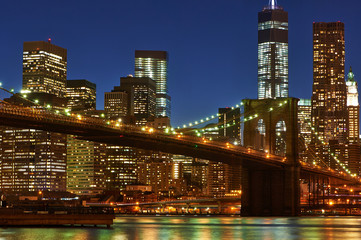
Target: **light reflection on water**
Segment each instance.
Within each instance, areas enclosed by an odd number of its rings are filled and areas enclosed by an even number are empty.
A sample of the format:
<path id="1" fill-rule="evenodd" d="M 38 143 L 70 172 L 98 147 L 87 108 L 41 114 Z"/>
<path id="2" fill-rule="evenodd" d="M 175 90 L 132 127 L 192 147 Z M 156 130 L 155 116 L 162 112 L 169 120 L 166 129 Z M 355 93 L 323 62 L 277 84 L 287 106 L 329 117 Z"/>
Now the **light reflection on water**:
<path id="1" fill-rule="evenodd" d="M 80 240 L 94 239 L 107 240 L 145 239 L 150 240 L 154 239 L 167 240 L 194 239 L 198 240 L 213 239 L 241 239 L 245 240 L 254 239 L 265 239 L 270 240 L 277 239 L 361 239 L 361 218 L 355 217 L 314 217 L 292 218 L 252 218 L 230 217 L 175 217 L 155 216 L 153 217 L 121 217 L 116 219 L 112 229 L 98 228 L 6 228 L 0 229 L 0 240 L 40 240 L 55 240 L 59 239 Z"/>

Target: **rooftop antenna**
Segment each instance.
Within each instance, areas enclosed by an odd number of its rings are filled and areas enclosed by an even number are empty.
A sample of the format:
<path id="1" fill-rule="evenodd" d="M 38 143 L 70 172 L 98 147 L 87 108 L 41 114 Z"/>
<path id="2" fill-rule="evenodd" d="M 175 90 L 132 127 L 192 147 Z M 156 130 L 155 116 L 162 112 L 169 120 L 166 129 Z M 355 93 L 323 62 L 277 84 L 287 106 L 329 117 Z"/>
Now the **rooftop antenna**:
<path id="1" fill-rule="evenodd" d="M 269 0 L 269 4 L 271 8 L 271 9 L 275 9 L 277 5 L 277 1 L 275 0 Z"/>

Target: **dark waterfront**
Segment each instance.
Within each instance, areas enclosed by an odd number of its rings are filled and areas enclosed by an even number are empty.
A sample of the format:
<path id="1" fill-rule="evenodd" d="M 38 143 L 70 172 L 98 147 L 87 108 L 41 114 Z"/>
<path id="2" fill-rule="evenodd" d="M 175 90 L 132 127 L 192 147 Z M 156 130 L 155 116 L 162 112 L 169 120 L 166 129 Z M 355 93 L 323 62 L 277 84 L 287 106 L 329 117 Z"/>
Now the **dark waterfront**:
<path id="1" fill-rule="evenodd" d="M 0 232 L 0 240 L 10 239 L 35 240 L 42 239 L 40 240 L 72 239 L 76 240 L 95 239 L 111 240 L 144 239 L 150 240 L 155 239 L 165 240 L 170 239 L 174 240 L 181 239 L 197 239 L 197 240 L 210 239 L 290 239 L 361 239 L 361 217 L 313 217 L 291 218 L 250 218 L 228 217 L 164 217 L 166 216 L 138 217 L 120 217 L 116 219 L 112 229 L 98 228 L 1 228 Z"/>

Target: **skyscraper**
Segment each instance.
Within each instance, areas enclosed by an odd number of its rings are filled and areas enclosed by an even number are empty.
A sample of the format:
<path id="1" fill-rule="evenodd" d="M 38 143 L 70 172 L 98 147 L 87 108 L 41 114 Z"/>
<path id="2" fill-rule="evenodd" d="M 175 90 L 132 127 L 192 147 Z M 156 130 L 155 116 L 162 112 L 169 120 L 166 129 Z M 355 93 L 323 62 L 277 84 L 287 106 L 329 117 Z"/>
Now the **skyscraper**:
<path id="1" fill-rule="evenodd" d="M 28 42 L 24 42 L 23 51 L 23 89 L 29 90 L 32 92 L 41 92 L 53 94 L 59 97 L 65 97 L 66 91 L 67 69 L 67 50 L 51 43 L 50 38 L 48 42 L 40 41 Z"/>
<path id="2" fill-rule="evenodd" d="M 358 94 L 357 83 L 355 80 L 354 75 L 352 71 L 352 68 L 350 66 L 350 70 L 347 76 L 348 77 L 346 82 L 347 90 L 347 99 L 348 121 L 348 139 L 349 143 L 359 143 L 359 108 L 360 108 L 358 100 Z"/>
<path id="3" fill-rule="evenodd" d="M 110 119 L 116 119 L 127 116 L 128 112 L 128 93 L 123 90 L 121 90 L 119 86 L 117 86 L 110 92 L 105 92 L 104 95 L 104 109 Z"/>
<path id="4" fill-rule="evenodd" d="M 344 30 L 344 24 L 340 22 L 325 23 L 321 22 L 319 23 L 313 23 L 313 83 L 312 106 L 312 124 L 317 135 L 313 135 L 313 142 L 318 142 L 319 137 L 327 143 L 331 140 L 336 140 L 340 143 L 347 143 L 347 97 L 346 86 L 344 78 L 345 49 Z"/>
<path id="5" fill-rule="evenodd" d="M 23 129 L 7 127 L 1 127 L 0 132 L 2 136 L 2 140 L 0 148 L 2 157 L 1 166 L 2 171 L 1 182 L 2 187 L 9 191 L 30 191 L 47 190 L 66 191 L 66 135 L 62 134 L 32 129 Z M 50 40 L 47 42 L 40 41 L 32 42 L 25 42 L 23 52 L 23 89 L 32 92 L 27 94 L 27 98 L 33 101 L 37 101 L 39 105 L 31 107 L 49 106 L 53 109 L 61 109 L 66 107 L 66 98 L 67 50 L 58 46 L 51 44 Z M 28 106 L 29 102 L 22 102 L 20 98 L 15 97 L 11 97 L 8 101 L 18 104 Z"/>
<path id="6" fill-rule="evenodd" d="M 96 86 L 95 84 L 84 79 L 80 79 L 82 80 L 67 80 L 66 89 L 66 97 L 68 102 L 67 105 L 72 111 L 91 111 L 96 109 Z"/>
<path id="7" fill-rule="evenodd" d="M 128 116 L 134 116 L 136 125 L 143 126 L 149 121 L 153 121 L 155 117 L 156 105 L 156 83 L 151 78 L 147 77 L 135 77 L 130 76 L 126 77 L 122 77 L 120 80 L 120 89 L 127 92 L 128 98 Z"/>
<path id="8" fill-rule="evenodd" d="M 279 6 L 275 0 L 271 0 L 268 6 L 264 7 L 262 11 L 258 13 L 258 99 L 262 99 L 284 97 L 288 97 L 288 13 L 280 6 Z"/>
<path id="9" fill-rule="evenodd" d="M 348 162 L 348 167 L 350 171 L 354 174 L 361 175 L 361 157 L 359 132 L 359 122 L 360 124 L 359 115 L 359 110 L 360 108 L 358 98 L 358 94 L 357 83 L 355 80 L 353 72 L 350 66 L 350 70 L 347 76 L 346 87 L 347 85 L 347 101 L 348 123 L 348 157 L 349 155 Z"/>
<path id="10" fill-rule="evenodd" d="M 167 77 L 167 71 L 168 55 L 166 51 L 145 51 L 135 50 L 135 77 L 149 77 L 156 82 L 156 117 L 165 116 L 170 118 L 171 114 L 171 104 L 170 106 L 171 99 L 168 94 Z"/>
<path id="11" fill-rule="evenodd" d="M 62 134 L 32 129 L 24 129 L 0 126 L 0 134 L 2 137 L 0 144 L 0 153 L 1 159 L 0 163 L 1 175 L 1 181 L 2 189 L 15 192 L 47 190 L 66 191 L 66 135 Z M 43 93 L 29 93 L 26 98 L 33 100 L 37 99 L 40 105 L 51 103 L 53 108 L 61 107 L 65 107 L 65 99 L 59 98 L 51 94 Z M 4 100 L 17 105 L 22 105 L 30 107 L 29 103 L 16 96 Z"/>
<path id="12" fill-rule="evenodd" d="M 76 139 L 74 135 L 67 135 L 67 191 L 80 195 L 95 195 L 101 193 L 105 188 L 105 180 L 106 158 L 105 153 L 106 145 L 101 143 L 94 142 Z M 67 80 L 67 87 L 66 95 L 67 99 L 67 108 L 82 114 L 88 113 L 96 109 L 96 85 L 86 80 Z"/>
<path id="13" fill-rule="evenodd" d="M 343 170 L 334 158 L 335 157 L 346 166 L 351 166 L 348 152 L 349 150 L 347 143 L 348 139 L 347 128 L 348 123 L 347 102 L 347 95 L 344 70 L 345 56 L 344 23 L 338 22 L 332 22 L 328 23 L 321 22 L 317 23 L 313 23 L 313 90 L 311 99 L 312 103 L 311 118 L 312 124 L 311 147 L 317 155 L 314 161 L 321 163 L 325 163 L 332 168 Z"/>

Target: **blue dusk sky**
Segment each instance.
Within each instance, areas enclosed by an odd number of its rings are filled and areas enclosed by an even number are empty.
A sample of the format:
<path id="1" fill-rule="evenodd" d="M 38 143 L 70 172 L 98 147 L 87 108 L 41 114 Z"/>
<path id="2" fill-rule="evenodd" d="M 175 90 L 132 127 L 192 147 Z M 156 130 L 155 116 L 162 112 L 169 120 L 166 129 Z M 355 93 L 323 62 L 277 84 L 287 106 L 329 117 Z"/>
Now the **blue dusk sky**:
<path id="1" fill-rule="evenodd" d="M 134 50 L 164 50 L 169 52 L 168 77 L 169 94 L 172 98 L 172 125 L 176 126 L 217 113 L 217 108 L 235 105 L 245 98 L 257 98 L 257 15 L 269 0 L 108 0 L 98 1 L 68 0 L 36 1 L 13 0 L 15 1 L 3 1 L 0 10 L 0 21 L 1 35 L 0 80 L 7 89 L 13 87 L 19 91 L 22 83 L 22 47 L 24 41 L 45 41 L 50 37 L 53 43 L 68 50 L 68 79 L 86 79 L 97 84 L 97 109 L 103 109 L 104 93 L 119 84 L 119 77 L 134 73 Z M 312 93 L 312 22 L 321 22 L 341 21 L 345 23 L 346 55 L 346 74 L 351 64 L 357 80 L 361 79 L 361 35 L 360 0 L 279 0 L 278 2 L 289 14 L 289 96 L 301 98 L 310 98 Z"/>

